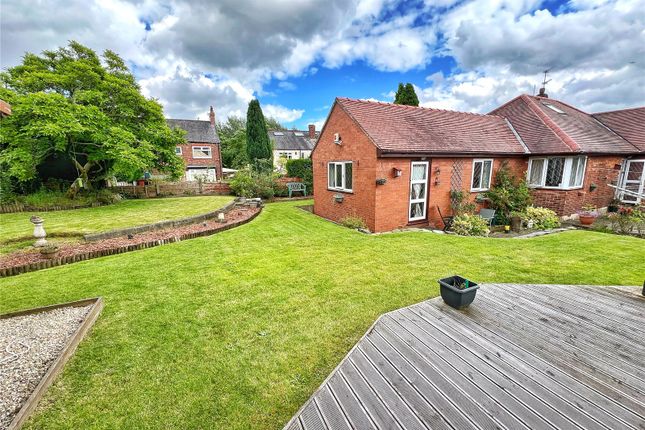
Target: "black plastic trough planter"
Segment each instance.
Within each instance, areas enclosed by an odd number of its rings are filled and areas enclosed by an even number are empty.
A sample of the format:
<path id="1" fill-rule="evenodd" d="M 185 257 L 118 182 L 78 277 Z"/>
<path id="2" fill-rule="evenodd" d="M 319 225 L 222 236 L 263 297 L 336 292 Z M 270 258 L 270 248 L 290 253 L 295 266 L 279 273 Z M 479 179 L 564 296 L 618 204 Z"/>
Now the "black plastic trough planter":
<path id="1" fill-rule="evenodd" d="M 451 277 L 445 278 L 439 280 L 441 296 L 445 303 L 454 308 L 459 309 L 463 309 L 469 306 L 475 298 L 478 287 L 479 288 L 478 284 L 456 275 Z"/>

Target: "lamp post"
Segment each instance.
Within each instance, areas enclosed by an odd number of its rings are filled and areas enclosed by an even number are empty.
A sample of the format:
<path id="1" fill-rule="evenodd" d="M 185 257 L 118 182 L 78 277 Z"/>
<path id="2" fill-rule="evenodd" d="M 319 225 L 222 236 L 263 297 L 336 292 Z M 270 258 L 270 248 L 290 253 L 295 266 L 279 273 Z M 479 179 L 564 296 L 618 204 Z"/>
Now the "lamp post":
<path id="1" fill-rule="evenodd" d="M 47 242 L 45 238 L 46 237 L 46 233 L 43 226 L 44 220 L 38 216 L 33 216 L 29 219 L 34 225 L 34 230 L 33 235 L 38 240 L 34 243 L 34 247 L 41 247 L 46 246 Z"/>

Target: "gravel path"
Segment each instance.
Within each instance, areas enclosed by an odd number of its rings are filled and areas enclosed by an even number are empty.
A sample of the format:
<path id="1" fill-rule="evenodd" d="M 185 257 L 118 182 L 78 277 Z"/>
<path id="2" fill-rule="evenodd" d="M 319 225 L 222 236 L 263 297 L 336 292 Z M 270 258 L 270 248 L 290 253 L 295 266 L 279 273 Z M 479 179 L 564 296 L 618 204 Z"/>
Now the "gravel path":
<path id="1" fill-rule="evenodd" d="M 0 319 L 0 429 L 6 429 L 23 404 L 38 384 L 52 363 L 60 354 L 64 346 L 83 321 L 91 306 L 81 307 L 66 307 L 30 315 L 19 316 L 6 319 Z"/>

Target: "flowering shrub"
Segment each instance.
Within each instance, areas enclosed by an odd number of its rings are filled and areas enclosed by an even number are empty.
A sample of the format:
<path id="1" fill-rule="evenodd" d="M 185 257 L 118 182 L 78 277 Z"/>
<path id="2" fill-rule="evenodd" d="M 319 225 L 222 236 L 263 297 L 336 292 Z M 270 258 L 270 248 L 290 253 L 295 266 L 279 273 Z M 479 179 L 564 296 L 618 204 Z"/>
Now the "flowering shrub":
<path id="1" fill-rule="evenodd" d="M 645 207 L 636 208 L 625 206 L 619 208 L 618 213 L 610 213 L 608 216 L 611 228 L 614 232 L 622 234 L 635 234 L 639 236 L 645 236 Z"/>
<path id="2" fill-rule="evenodd" d="M 478 215 L 462 214 L 455 217 L 452 223 L 451 230 L 458 235 L 467 236 L 487 236 L 489 233 L 488 222 L 479 216 Z"/>
<path id="3" fill-rule="evenodd" d="M 521 216 L 523 220 L 527 225 L 532 226 L 532 228 L 540 230 L 556 228 L 560 226 L 560 219 L 554 211 L 547 208 L 530 206 L 526 208 Z"/>

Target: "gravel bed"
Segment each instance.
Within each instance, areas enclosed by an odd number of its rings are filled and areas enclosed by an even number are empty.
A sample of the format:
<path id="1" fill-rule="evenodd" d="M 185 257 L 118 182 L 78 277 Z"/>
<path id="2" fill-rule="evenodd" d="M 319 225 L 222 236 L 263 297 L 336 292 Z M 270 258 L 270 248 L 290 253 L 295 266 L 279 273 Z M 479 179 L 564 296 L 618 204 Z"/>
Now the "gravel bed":
<path id="1" fill-rule="evenodd" d="M 131 238 L 124 236 L 102 240 L 78 244 L 69 244 L 61 245 L 59 250 L 58 257 L 64 257 L 87 253 L 92 251 L 112 249 L 127 245 L 132 245 L 179 236 L 190 233 L 194 233 L 206 230 L 215 230 L 220 229 L 228 225 L 248 218 L 260 210 L 259 208 L 241 207 L 243 208 L 236 208 L 226 213 L 226 223 L 221 223 L 217 220 L 211 220 L 183 226 L 147 232 L 131 235 Z M 14 267 L 26 264 L 40 262 L 46 260 L 37 249 L 33 249 L 19 251 L 0 257 L 0 268 Z"/>
<path id="2" fill-rule="evenodd" d="M 0 320 L 0 429 L 7 429 L 14 417 L 31 394 L 53 362 L 61 353 L 65 345 L 84 320 L 91 307 L 91 305 L 80 307 L 65 307 L 28 315 L 19 316 Z"/>

